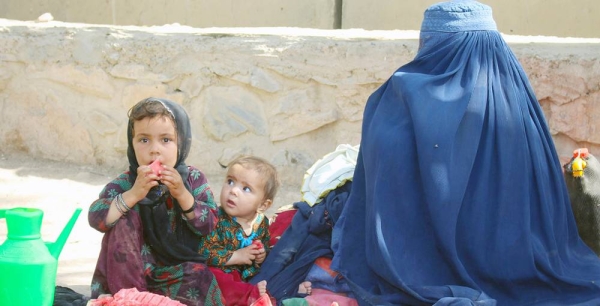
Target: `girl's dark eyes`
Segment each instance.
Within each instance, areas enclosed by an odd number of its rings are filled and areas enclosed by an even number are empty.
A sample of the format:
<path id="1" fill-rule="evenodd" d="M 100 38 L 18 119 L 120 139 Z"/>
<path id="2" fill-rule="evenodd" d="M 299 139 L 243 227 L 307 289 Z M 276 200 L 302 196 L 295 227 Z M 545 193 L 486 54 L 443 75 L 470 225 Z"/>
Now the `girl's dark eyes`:
<path id="1" fill-rule="evenodd" d="M 150 142 L 148 138 L 141 138 L 140 137 L 139 142 L 144 143 Z M 165 144 L 166 143 L 174 141 L 170 138 L 162 138 L 162 140 Z"/>
<path id="2" fill-rule="evenodd" d="M 227 179 L 227 184 L 231 186 L 232 185 L 234 184 L 232 179 Z"/>
<path id="3" fill-rule="evenodd" d="M 251 192 L 252 191 L 250 187 L 245 187 L 244 186 L 243 191 L 247 192 Z"/>

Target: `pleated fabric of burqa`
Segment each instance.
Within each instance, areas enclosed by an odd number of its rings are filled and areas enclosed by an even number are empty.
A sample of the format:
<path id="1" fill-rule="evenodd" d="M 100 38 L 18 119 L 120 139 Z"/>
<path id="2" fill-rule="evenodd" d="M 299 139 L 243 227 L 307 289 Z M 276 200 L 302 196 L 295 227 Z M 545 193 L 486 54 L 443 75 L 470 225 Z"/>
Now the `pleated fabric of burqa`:
<path id="1" fill-rule="evenodd" d="M 361 145 L 351 193 L 333 233 L 334 257 L 332 267 L 343 275 L 352 287 L 360 305 L 600 305 L 600 260 L 579 238 L 559 160 L 545 119 L 525 72 L 497 29 L 490 6 L 474 1 L 463 0 L 438 3 L 425 10 L 418 54 L 414 60 L 401 67 L 368 99 L 364 114 Z"/>

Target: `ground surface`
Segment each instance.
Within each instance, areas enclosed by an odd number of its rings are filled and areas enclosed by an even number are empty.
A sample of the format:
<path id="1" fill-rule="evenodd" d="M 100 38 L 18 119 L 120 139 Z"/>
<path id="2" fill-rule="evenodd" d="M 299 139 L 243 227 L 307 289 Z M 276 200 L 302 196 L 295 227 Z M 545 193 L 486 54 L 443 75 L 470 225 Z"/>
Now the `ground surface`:
<path id="1" fill-rule="evenodd" d="M 89 297 L 90 292 L 89 285 L 99 251 L 102 235 L 90 227 L 87 220 L 87 211 L 89 206 L 98 196 L 104 185 L 117 174 L 105 170 L 55 162 L 35 160 L 29 158 L 0 155 L 0 209 L 4 209 L 16 207 L 26 207 L 39 208 L 44 211 L 44 217 L 42 225 L 42 238 L 46 241 L 54 242 L 69 219 L 77 208 L 82 208 L 82 212 L 77 221 L 60 255 L 56 283 L 73 289 Z M 5 220 L 0 218 L 0 243 L 5 242 L 7 229 Z"/>

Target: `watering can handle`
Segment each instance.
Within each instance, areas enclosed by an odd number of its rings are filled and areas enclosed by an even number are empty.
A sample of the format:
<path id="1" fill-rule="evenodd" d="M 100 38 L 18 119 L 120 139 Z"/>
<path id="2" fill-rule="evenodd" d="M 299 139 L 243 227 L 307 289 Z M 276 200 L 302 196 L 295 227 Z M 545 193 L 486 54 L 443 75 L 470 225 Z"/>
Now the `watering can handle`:
<path id="1" fill-rule="evenodd" d="M 7 210 L 5 209 L 0 209 L 0 219 L 5 218 L 5 215 Z"/>

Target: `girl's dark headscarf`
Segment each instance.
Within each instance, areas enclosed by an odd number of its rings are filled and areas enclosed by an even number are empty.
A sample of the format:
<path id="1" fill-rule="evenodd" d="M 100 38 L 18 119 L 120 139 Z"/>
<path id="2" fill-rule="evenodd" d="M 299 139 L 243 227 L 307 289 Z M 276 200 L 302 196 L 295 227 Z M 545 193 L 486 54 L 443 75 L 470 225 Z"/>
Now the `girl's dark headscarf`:
<path id="1" fill-rule="evenodd" d="M 140 213 L 142 221 L 145 241 L 152 249 L 156 260 L 166 265 L 173 265 L 183 262 L 190 261 L 203 262 L 204 260 L 196 251 L 199 240 L 189 229 L 182 218 L 175 218 L 175 229 L 171 232 L 166 200 L 170 197 L 166 186 L 162 184 L 153 188 L 143 200 L 138 203 Z M 134 106 L 130 111 L 130 116 L 127 129 L 128 145 L 127 153 L 130 173 L 129 179 L 132 184 L 136 181 L 138 164 L 133 147 L 133 126 L 134 120 L 131 116 L 135 109 L 143 108 L 159 102 L 169 113 L 175 123 L 178 147 L 178 154 L 175 168 L 181 176 L 186 188 L 191 192 L 188 180 L 189 170 L 185 162 L 191 146 L 191 131 L 190 122 L 187 114 L 181 106 L 169 100 L 154 98 L 147 98 Z M 177 214 L 181 216 L 182 210 L 177 201 L 173 198 L 173 205 Z"/>

